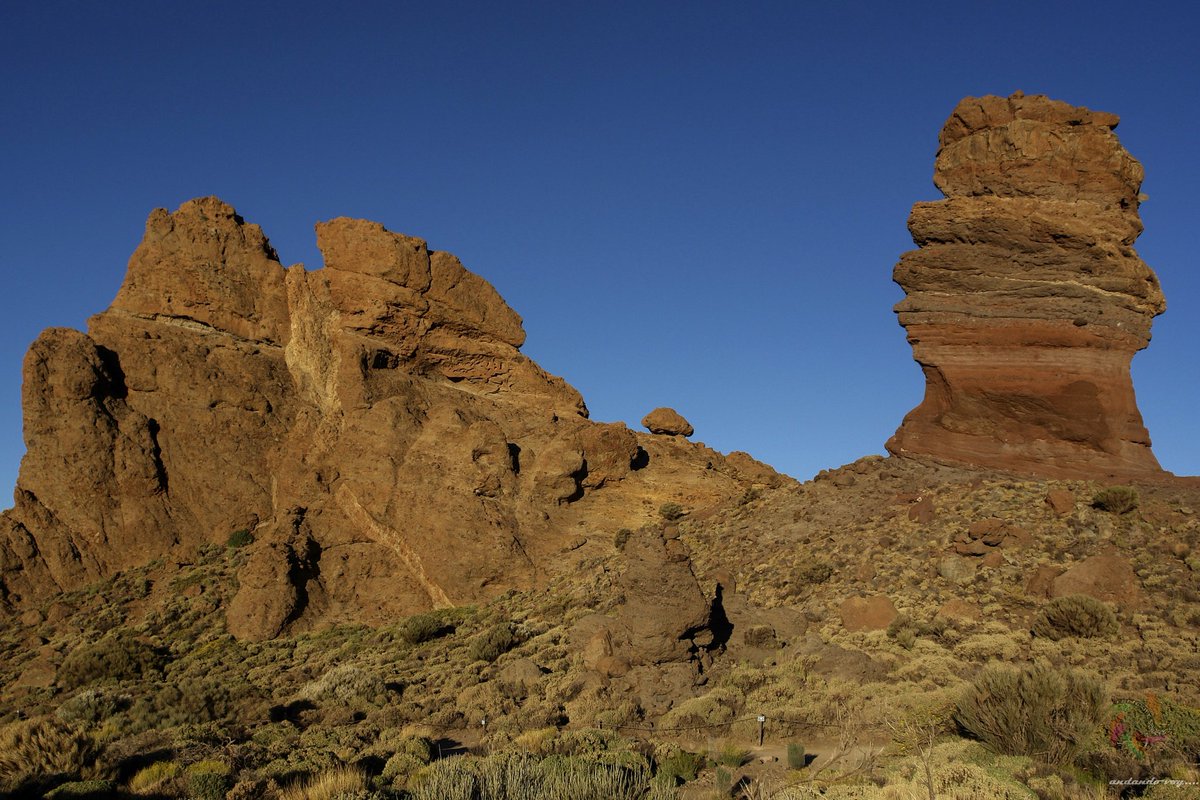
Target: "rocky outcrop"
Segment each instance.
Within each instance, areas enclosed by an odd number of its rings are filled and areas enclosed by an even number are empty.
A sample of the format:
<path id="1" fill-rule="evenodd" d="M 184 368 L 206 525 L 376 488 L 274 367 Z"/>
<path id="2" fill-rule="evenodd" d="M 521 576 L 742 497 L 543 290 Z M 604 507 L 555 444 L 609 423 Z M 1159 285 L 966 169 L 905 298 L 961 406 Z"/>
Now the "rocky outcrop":
<path id="1" fill-rule="evenodd" d="M 111 308 L 89 320 L 88 333 L 49 329 L 32 345 L 24 365 L 25 454 L 12 509 L 0 518 L 0 607 L 21 611 L 56 593 L 174 553 L 183 554 L 246 529 L 253 537 L 228 614 L 230 630 L 244 638 L 263 638 L 339 621 L 377 622 L 425 609 L 483 600 L 508 589 L 534 586 L 564 565 L 561 552 L 582 526 L 635 527 L 650 521 L 661 502 L 685 494 L 694 506 L 739 496 L 768 469 L 756 462 L 730 461 L 699 444 L 636 433 L 622 425 L 593 423 L 578 392 L 522 355 L 523 322 L 491 286 L 452 256 L 371 222 L 341 218 L 316 225 L 325 268 L 283 267 L 262 231 L 215 197 L 153 212 Z"/>
<path id="2" fill-rule="evenodd" d="M 1151 320 L 1166 308 L 1158 280 L 1132 247 L 1143 227 L 1137 214 L 1143 167 L 1123 149 L 1114 133 L 1118 117 L 1019 92 L 1010 97 L 967 98 L 957 106 L 941 133 L 933 180 L 947 199 L 915 204 L 908 226 L 919 249 L 903 255 L 893 275 L 907 295 L 895 308 L 927 380 L 925 398 L 906 418 L 887 446 L 891 453 L 1056 477 L 1147 477 L 1161 474 L 1136 404 L 1129 369 L 1132 356 L 1149 343 Z"/>

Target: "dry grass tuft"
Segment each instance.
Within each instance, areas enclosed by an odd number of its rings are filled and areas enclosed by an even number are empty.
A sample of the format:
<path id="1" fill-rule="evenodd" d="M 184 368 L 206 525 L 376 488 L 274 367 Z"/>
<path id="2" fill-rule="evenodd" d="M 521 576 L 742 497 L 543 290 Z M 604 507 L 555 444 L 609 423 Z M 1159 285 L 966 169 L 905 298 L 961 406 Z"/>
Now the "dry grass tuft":
<path id="1" fill-rule="evenodd" d="M 285 788 L 279 795 L 279 800 L 332 800 L 342 795 L 347 795 L 367 789 L 367 781 L 365 775 L 357 769 L 346 767 L 341 767 L 324 771 L 298 784 Z"/>
<path id="2" fill-rule="evenodd" d="M 94 748 L 90 739 L 59 720 L 51 718 L 42 718 L 12 725 L 0 731 L 0 787 L 8 791 L 80 777 L 91 764 L 94 757 Z"/>

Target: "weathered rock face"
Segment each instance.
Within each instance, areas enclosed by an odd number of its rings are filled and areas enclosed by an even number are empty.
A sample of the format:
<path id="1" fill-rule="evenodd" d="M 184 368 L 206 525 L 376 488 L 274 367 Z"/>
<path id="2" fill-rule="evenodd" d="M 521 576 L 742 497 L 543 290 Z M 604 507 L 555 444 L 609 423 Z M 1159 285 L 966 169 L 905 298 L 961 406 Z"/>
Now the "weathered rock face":
<path id="1" fill-rule="evenodd" d="M 740 495 L 767 467 L 724 458 L 700 445 L 632 432 L 623 425 L 591 423 L 580 394 L 518 352 L 525 337 L 520 318 L 490 285 L 451 256 L 371 222 L 341 218 L 316 226 L 324 269 L 284 268 L 261 231 L 215 197 L 153 212 L 112 307 L 89 320 L 89 333 L 49 329 L 31 346 L 24 368 L 25 455 L 12 510 L 0 517 L 0 608 L 23 609 L 50 595 L 204 543 L 222 543 L 236 529 L 254 533 L 237 596 L 228 610 L 229 629 L 241 637 L 262 638 L 338 621 L 377 622 L 432 607 L 479 601 L 513 587 L 529 587 L 560 566 L 562 546 L 593 514 L 607 526 L 637 526 L 651 519 L 666 484 L 701 505 Z"/>
<path id="2" fill-rule="evenodd" d="M 1137 214 L 1143 167 L 1122 148 L 1114 132 L 1118 117 L 1019 92 L 1008 99 L 991 96 L 962 100 L 942 130 L 933 180 L 947 199 L 915 204 L 908 225 L 918 249 L 904 254 L 893 275 L 908 296 L 895 307 L 926 378 L 926 395 L 887 444 L 889 452 L 1057 477 L 1150 476 L 1161 474 L 1135 401 L 1129 370 L 1132 354 L 1149 344 L 1151 320 L 1166 308 L 1156 276 L 1132 248 L 1143 227 Z"/>

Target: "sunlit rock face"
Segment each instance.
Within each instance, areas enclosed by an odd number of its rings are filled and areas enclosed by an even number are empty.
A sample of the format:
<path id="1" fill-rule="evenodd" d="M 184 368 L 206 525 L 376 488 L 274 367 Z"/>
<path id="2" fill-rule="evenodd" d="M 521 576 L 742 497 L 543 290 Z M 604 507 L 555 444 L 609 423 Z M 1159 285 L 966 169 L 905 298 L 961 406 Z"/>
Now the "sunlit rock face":
<path id="1" fill-rule="evenodd" d="M 1152 319 L 1166 307 L 1157 278 L 1132 247 L 1143 228 L 1137 211 L 1143 168 L 1121 145 L 1115 133 L 1118 117 L 1038 96 L 967 98 L 960 102 L 941 131 L 933 181 L 946 199 L 915 204 L 908 225 L 918 249 L 902 255 L 893 276 L 907 296 L 894 308 L 927 380 L 924 401 L 908 415 L 886 446 L 891 453 L 1056 477 L 1150 476 L 1162 474 L 1136 403 L 1130 375 L 1131 357 L 1149 344 Z"/>
<path id="2" fill-rule="evenodd" d="M 480 602 L 514 589 L 536 587 L 577 561 L 562 554 L 582 547 L 580 530 L 610 549 L 613 530 L 652 522 L 664 500 L 700 507 L 742 496 L 751 485 L 783 479 L 749 457 L 725 457 L 699 444 L 591 421 L 579 392 L 522 355 L 523 321 L 491 285 L 452 256 L 370 221 L 340 218 L 316 225 L 324 268 L 283 267 L 262 230 L 211 196 L 153 212 L 114 302 L 89 321 L 87 333 L 62 328 L 45 331 L 30 348 L 24 364 L 23 410 L 26 446 L 12 510 L 0 514 L 0 612 L 31 607 L 57 594 L 157 560 L 184 564 L 236 533 L 248 543 L 235 597 L 226 610 L 229 630 L 241 638 L 260 639 L 342 622 L 375 624 L 434 607 Z"/>

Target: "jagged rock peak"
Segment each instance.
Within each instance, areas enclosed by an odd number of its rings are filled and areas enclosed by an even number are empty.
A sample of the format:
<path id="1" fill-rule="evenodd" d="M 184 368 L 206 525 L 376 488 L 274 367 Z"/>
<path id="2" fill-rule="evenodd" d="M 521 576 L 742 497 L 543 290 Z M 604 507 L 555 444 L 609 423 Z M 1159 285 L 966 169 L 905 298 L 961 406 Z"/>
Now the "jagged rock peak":
<path id="1" fill-rule="evenodd" d="M 1143 169 L 1112 133 L 1119 118 L 1046 98 L 1018 93 L 1008 97 L 965 98 L 942 128 L 933 181 L 947 199 L 914 204 L 908 226 L 919 249 L 903 254 L 893 278 L 907 293 L 895 309 L 926 377 L 925 400 L 909 414 L 887 447 L 892 453 L 1060 477 L 1161 474 L 1135 400 L 1129 369 L 1132 355 L 1149 344 L 1151 320 L 1166 308 L 1157 278 L 1132 248 L 1143 227 L 1137 213 Z"/>

